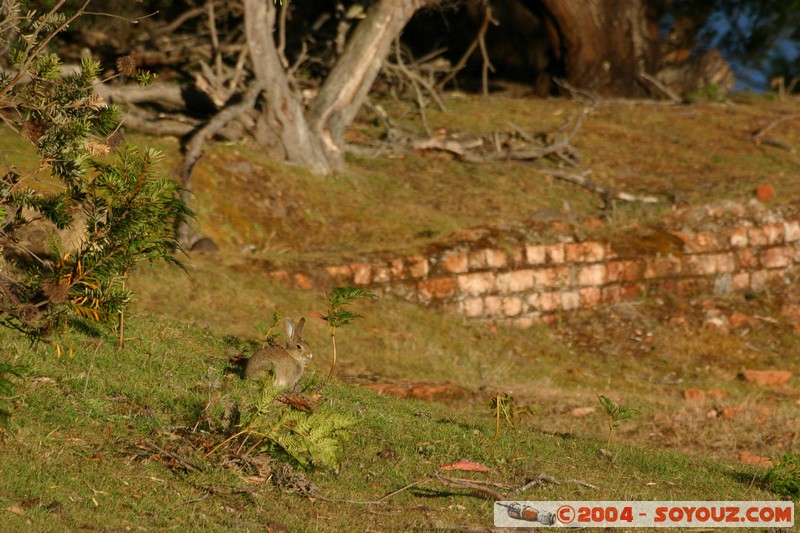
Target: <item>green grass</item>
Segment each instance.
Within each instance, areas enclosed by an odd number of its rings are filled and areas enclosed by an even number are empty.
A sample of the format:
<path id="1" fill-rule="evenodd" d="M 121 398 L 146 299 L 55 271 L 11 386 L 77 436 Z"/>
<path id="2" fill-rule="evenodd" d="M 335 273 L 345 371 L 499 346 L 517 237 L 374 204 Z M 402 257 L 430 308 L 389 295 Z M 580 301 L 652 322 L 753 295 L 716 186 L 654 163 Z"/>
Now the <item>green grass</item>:
<path id="1" fill-rule="evenodd" d="M 322 405 L 358 420 L 345 444 L 340 472 L 316 471 L 307 477 L 329 501 L 287 493 L 264 479 L 250 466 L 224 462 L 232 455 L 206 453 L 228 435 L 211 422 L 218 411 L 203 415 L 211 400 L 223 397 L 254 398 L 259 388 L 224 372 L 227 359 L 223 351 L 233 340 L 196 326 L 147 315 L 129 319 L 130 340 L 126 349 L 116 350 L 113 337 L 68 336 L 63 343 L 75 352 L 58 360 L 52 347 L 32 348 L 4 335 L 3 348 L 28 367 L 27 377 L 19 383 L 20 397 L 12 401 L 12 422 L 3 432 L 0 461 L 4 482 L 0 497 L 0 520 L 5 530 L 69 531 L 99 524 L 110 530 L 142 527 L 202 530 L 260 530 L 267 524 L 297 530 L 392 530 L 429 527 L 431 523 L 491 527 L 492 503 L 465 490 L 447 488 L 433 479 L 371 506 L 337 500 L 372 501 L 437 473 L 503 484 L 493 489 L 506 493 L 543 473 L 562 479 L 580 479 L 597 488 L 577 484 L 547 485 L 512 497 L 519 499 L 769 499 L 774 496 L 752 482 L 759 474 L 751 467 L 628 444 L 614 445 L 615 461 L 600 454 L 604 435 L 586 437 L 555 431 L 535 420 L 513 428 L 505 426 L 495 441 L 492 410 L 390 398 L 336 381 L 324 389 Z M 490 467 L 489 473 L 441 472 L 438 468 L 465 459 Z M 194 472 L 175 458 L 158 452 L 156 446 L 199 468 Z M 278 460 L 266 458 L 269 467 Z"/>
<path id="2" fill-rule="evenodd" d="M 228 372 L 229 347 L 250 355 L 260 344 L 259 326 L 276 310 L 308 320 L 304 335 L 314 350 L 313 372 L 324 378 L 332 360 L 327 325 L 315 315 L 326 310 L 324 289 L 301 291 L 273 283 L 264 273 L 279 265 L 339 263 L 380 253 L 413 253 L 447 239 L 453 232 L 480 225 L 514 227 L 532 218 L 574 216 L 580 233 L 601 236 L 627 231 L 631 224 L 656 224 L 673 206 L 621 205 L 597 227 L 598 199 L 583 190 L 545 177 L 518 163 L 466 164 L 437 153 L 407 153 L 392 159 L 349 158 L 347 170 L 326 179 L 271 161 L 247 143 L 217 145 L 200 160 L 194 176 L 196 230 L 217 240 L 224 252 L 186 258 L 186 271 L 162 265 L 144 268 L 129 280 L 138 298 L 126 321 L 126 349 L 119 351 L 114 336 L 91 331 L 58 338 L 66 353 L 58 360 L 53 346 L 30 346 L 1 331 L 2 361 L 29 366 L 13 398 L 0 401 L 12 416 L 0 439 L 0 530 L 62 531 L 84 528 L 210 530 L 397 530 L 491 525 L 492 502 L 430 480 L 398 493 L 382 504 L 346 503 L 340 500 L 372 501 L 436 474 L 439 467 L 463 459 L 487 465 L 490 473 L 444 473 L 502 484 L 493 488 L 515 499 L 736 499 L 776 499 L 784 496 L 766 489 L 765 470 L 739 462 L 740 451 L 770 457 L 797 454 L 800 392 L 796 377 L 781 389 L 756 386 L 737 378 L 743 368 L 796 370 L 800 336 L 780 312 L 790 294 L 766 293 L 745 297 L 677 299 L 668 294 L 648 294 L 643 300 L 564 316 L 553 326 L 520 330 L 474 323 L 386 296 L 352 306 L 365 318 L 337 332 L 337 377 L 324 391 L 322 406 L 357 418 L 338 473 L 317 470 L 306 475 L 329 500 L 289 493 L 267 481 L 280 456 L 254 455 L 238 461 L 228 447 L 204 457 L 236 429 L 222 429 L 224 402 L 252 403 L 259 390 Z M 690 203 L 750 200 L 754 185 L 769 181 L 779 193 L 768 207 L 797 209 L 797 154 L 751 143 L 750 133 L 782 114 L 796 112 L 797 100 L 776 103 L 750 99 L 727 105 L 708 103 L 680 107 L 603 105 L 590 114 L 574 141 L 597 183 L 639 193 L 677 194 Z M 533 133 L 554 131 L 580 105 L 562 100 L 485 99 L 455 94 L 448 97 L 451 114 L 430 111 L 431 126 L 485 134 L 513 123 Z M 465 391 L 461 398 L 429 403 L 378 395 L 357 385 L 399 381 L 455 384 Z M 611 459 L 599 451 L 607 445 L 607 418 L 596 401 L 599 394 L 640 412 L 614 430 Z M 708 306 L 762 318 L 746 329 L 721 332 L 703 325 Z M 521 414 L 514 428 L 504 421 L 497 441 L 491 398 L 509 393 Z M 132 135 L 132 141 L 165 149 L 164 173 L 173 173 L 180 163 L 176 143 Z M 519 495 L 510 491 L 542 473 L 592 484 L 548 484 Z M 24 147 L 4 132 L 4 163 L 25 164 Z M 800 124 L 791 120 L 770 133 L 783 143 L 798 143 Z M 403 123 L 416 124 L 411 105 L 386 103 L 387 109 Z M 381 133 L 366 119 L 347 132 L 354 138 L 375 139 Z M 700 402 L 685 400 L 682 393 L 692 387 L 709 392 Z M 786 476 L 779 472 L 773 488 L 786 486 Z M 257 253 L 238 254 L 245 245 Z"/>

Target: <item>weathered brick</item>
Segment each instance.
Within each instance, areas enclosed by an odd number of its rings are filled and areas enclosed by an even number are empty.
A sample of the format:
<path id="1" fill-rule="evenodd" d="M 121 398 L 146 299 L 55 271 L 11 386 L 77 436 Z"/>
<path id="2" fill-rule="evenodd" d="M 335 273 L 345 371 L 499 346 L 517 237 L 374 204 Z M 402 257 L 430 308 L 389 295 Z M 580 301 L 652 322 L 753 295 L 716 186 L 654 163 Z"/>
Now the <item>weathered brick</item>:
<path id="1" fill-rule="evenodd" d="M 713 289 L 715 294 L 729 294 L 732 290 L 732 277 L 731 273 L 724 273 L 717 276 L 714 280 L 714 287 Z"/>
<path id="2" fill-rule="evenodd" d="M 784 227 L 784 234 L 785 242 L 790 243 L 800 240 L 800 221 L 793 220 L 795 221 L 787 221 L 783 223 Z"/>
<path id="3" fill-rule="evenodd" d="M 325 267 L 327 273 L 332 277 L 338 280 L 345 280 L 350 279 L 353 273 L 349 265 L 345 265 L 341 266 L 329 266 Z"/>
<path id="4" fill-rule="evenodd" d="M 716 260 L 716 269 L 717 273 L 730 273 L 736 271 L 736 262 L 734 253 L 728 252 L 724 253 L 715 254 Z"/>
<path id="5" fill-rule="evenodd" d="M 497 274 L 496 281 L 497 290 L 504 293 L 510 293 L 528 291 L 534 287 L 534 271 L 530 269 L 521 270 L 499 273 Z"/>
<path id="6" fill-rule="evenodd" d="M 603 285 L 606 281 L 606 266 L 603 264 L 598 264 L 578 268 L 577 276 L 577 282 L 579 286 L 593 286 L 595 287 Z"/>
<path id="7" fill-rule="evenodd" d="M 492 269 L 503 268 L 507 266 L 507 255 L 504 251 L 496 249 L 487 248 L 485 249 L 481 249 L 470 252 L 468 262 L 470 270 Z"/>
<path id="8" fill-rule="evenodd" d="M 545 314 L 539 317 L 539 322 L 547 325 L 551 325 L 559 321 L 559 314 L 555 313 L 548 313 L 550 314 Z"/>
<path id="9" fill-rule="evenodd" d="M 461 303 L 461 308 L 464 315 L 470 318 L 478 317 L 483 315 L 484 310 L 483 303 L 483 299 L 479 297 L 470 297 L 465 299 Z"/>
<path id="10" fill-rule="evenodd" d="M 733 229 L 728 231 L 729 241 L 731 247 L 736 248 L 744 248 L 748 246 L 748 228 L 742 227 Z"/>
<path id="11" fill-rule="evenodd" d="M 642 278 L 643 263 L 641 261 L 633 260 L 620 260 L 607 263 L 607 281 L 611 282 L 626 281 L 636 281 Z"/>
<path id="12" fill-rule="evenodd" d="M 731 287 L 732 291 L 737 292 L 742 292 L 746 291 L 750 289 L 750 274 L 747 272 L 738 272 L 733 274 L 731 280 Z"/>
<path id="13" fill-rule="evenodd" d="M 662 256 L 648 257 L 644 259 L 644 279 L 650 279 L 667 277 L 680 274 L 682 264 L 680 258 L 670 255 L 666 256 Z"/>
<path id="14" fill-rule="evenodd" d="M 518 268 L 526 264 L 525 255 L 525 251 L 524 247 L 516 246 L 517 247 L 510 248 L 507 253 L 508 257 L 508 266 L 512 268 Z"/>
<path id="15" fill-rule="evenodd" d="M 487 267 L 496 269 L 505 268 L 508 264 L 508 256 L 506 252 L 502 250 L 489 248 L 485 250 Z"/>
<path id="16" fill-rule="evenodd" d="M 712 254 L 707 255 L 686 255 L 683 259 L 682 272 L 687 275 L 710 275 L 716 273 L 717 263 L 716 255 Z"/>
<path id="17" fill-rule="evenodd" d="M 768 276 L 767 280 L 770 285 L 784 285 L 787 281 L 787 268 L 777 268 L 768 270 Z"/>
<path id="18" fill-rule="evenodd" d="M 560 309 L 561 305 L 561 292 L 544 292 L 540 294 L 540 307 L 543 312 L 547 312 L 554 311 Z"/>
<path id="19" fill-rule="evenodd" d="M 784 244 L 784 225 L 781 223 L 776 223 L 774 224 L 765 225 L 763 229 L 768 245 Z"/>
<path id="20" fill-rule="evenodd" d="M 584 243 L 569 243 L 564 245 L 565 261 L 570 262 L 594 262 L 601 261 L 605 255 L 605 247 L 602 243 L 596 242 L 586 242 Z"/>
<path id="21" fill-rule="evenodd" d="M 442 267 L 446 272 L 451 273 L 458 274 L 467 272 L 469 267 L 468 253 L 463 251 L 449 251 L 444 254 L 442 262 Z"/>
<path id="22" fill-rule="evenodd" d="M 579 290 L 580 298 L 580 304 L 582 308 L 594 307 L 601 304 L 602 298 L 602 289 L 598 287 L 587 287 Z"/>
<path id="23" fill-rule="evenodd" d="M 602 303 L 607 304 L 615 304 L 620 300 L 621 296 L 621 290 L 620 286 L 615 284 L 616 285 L 610 285 L 602 288 Z"/>
<path id="24" fill-rule="evenodd" d="M 580 298 L 580 293 L 577 291 L 565 291 L 561 293 L 561 302 L 563 310 L 572 310 L 580 308 L 581 301 Z"/>
<path id="25" fill-rule="evenodd" d="M 459 291 L 470 294 L 484 294 L 494 291 L 496 286 L 495 275 L 491 272 L 477 272 L 473 273 L 462 274 L 457 277 L 457 284 Z"/>
<path id="26" fill-rule="evenodd" d="M 544 245 L 534 245 L 530 244 L 525 246 L 525 254 L 527 263 L 531 265 L 535 265 L 544 264 L 546 260 L 546 250 Z"/>
<path id="27" fill-rule="evenodd" d="M 788 266 L 793 262 L 794 252 L 793 248 L 788 246 L 776 247 L 761 250 L 759 256 L 762 266 L 766 268 L 783 268 Z"/>
<path id="28" fill-rule="evenodd" d="M 295 287 L 301 290 L 309 290 L 313 288 L 313 284 L 309 277 L 304 274 L 300 273 L 296 273 L 292 276 L 293 278 L 293 283 Z"/>
<path id="29" fill-rule="evenodd" d="M 625 285 L 620 287 L 620 298 L 624 300 L 634 299 L 638 298 L 644 294 L 645 290 L 645 286 L 640 283 L 635 284 Z"/>
<path id="30" fill-rule="evenodd" d="M 569 269 L 566 267 L 553 267 L 533 270 L 534 287 L 541 289 L 565 287 L 569 282 Z"/>
<path id="31" fill-rule="evenodd" d="M 759 291 L 763 290 L 767 288 L 769 276 L 767 270 L 758 270 L 751 273 L 750 288 L 755 291 Z"/>
<path id="32" fill-rule="evenodd" d="M 744 248 L 735 251 L 735 256 L 736 262 L 738 269 L 751 269 L 758 268 L 759 265 L 757 257 L 751 248 Z"/>
<path id="33" fill-rule="evenodd" d="M 545 245 L 545 252 L 548 263 L 553 264 L 559 265 L 563 263 L 565 259 L 565 255 L 564 246 L 562 243 L 557 243 L 558 244 Z"/>
<path id="34" fill-rule="evenodd" d="M 536 292 L 529 294 L 526 298 L 525 303 L 528 309 L 533 310 L 541 310 L 541 293 Z"/>
<path id="35" fill-rule="evenodd" d="M 680 232 L 680 236 L 684 241 L 685 246 L 692 252 L 697 253 L 704 253 L 716 251 L 724 247 L 719 241 L 717 234 L 708 232 L 700 232 L 696 233 L 692 232 Z"/>
<path id="36" fill-rule="evenodd" d="M 678 281 L 676 292 L 680 295 L 689 295 L 705 291 L 710 291 L 713 287 L 713 282 L 709 279 L 698 278 L 700 279 L 682 279 Z"/>
<path id="37" fill-rule="evenodd" d="M 404 262 L 400 259 L 394 259 L 389 261 L 389 267 L 391 274 L 392 278 L 396 280 L 404 278 L 405 269 Z"/>
<path id="38" fill-rule="evenodd" d="M 768 244 L 768 238 L 763 228 L 757 227 L 747 228 L 748 239 L 750 246 L 763 246 Z"/>
<path id="39" fill-rule="evenodd" d="M 406 272 L 408 272 L 409 276 L 413 278 L 422 278 L 428 275 L 429 271 L 429 263 L 426 257 L 419 256 L 406 257 L 406 266 L 407 264 Z"/>
<path id="40" fill-rule="evenodd" d="M 513 317 L 519 315 L 523 310 L 523 302 L 519 297 L 515 296 L 508 296 L 503 299 L 503 314 L 508 317 Z"/>
<path id="41" fill-rule="evenodd" d="M 440 300 L 454 297 L 456 294 L 456 283 L 455 279 L 447 277 L 440 278 L 428 279 L 419 281 L 417 286 L 419 294 L 420 301 L 425 302 L 429 302 L 434 299 Z"/>
<path id="42" fill-rule="evenodd" d="M 392 281 L 392 270 L 388 265 L 380 263 L 372 264 L 373 274 L 373 283 L 386 283 Z"/>
<path id="43" fill-rule="evenodd" d="M 521 329 L 527 329 L 533 327 L 537 322 L 537 317 L 526 316 L 524 317 L 518 317 L 513 319 L 509 321 L 509 326 Z"/>
<path id="44" fill-rule="evenodd" d="M 372 281 L 372 265 L 365 263 L 355 263 L 350 265 L 351 270 L 353 273 L 353 283 L 357 285 L 369 285 Z"/>
<path id="45" fill-rule="evenodd" d="M 486 296 L 483 303 L 484 309 L 484 314 L 487 316 L 499 316 L 503 314 L 503 299 L 499 296 Z"/>

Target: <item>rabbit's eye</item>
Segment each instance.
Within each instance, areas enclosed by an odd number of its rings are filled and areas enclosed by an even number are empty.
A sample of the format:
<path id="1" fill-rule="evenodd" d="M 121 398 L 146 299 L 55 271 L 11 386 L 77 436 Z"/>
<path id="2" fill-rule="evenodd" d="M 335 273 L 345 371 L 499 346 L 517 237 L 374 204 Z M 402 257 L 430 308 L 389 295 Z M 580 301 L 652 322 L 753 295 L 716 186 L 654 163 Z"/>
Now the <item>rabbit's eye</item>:
<path id="1" fill-rule="evenodd" d="M 302 345 L 298 344 L 296 346 L 297 349 L 302 349 Z"/>

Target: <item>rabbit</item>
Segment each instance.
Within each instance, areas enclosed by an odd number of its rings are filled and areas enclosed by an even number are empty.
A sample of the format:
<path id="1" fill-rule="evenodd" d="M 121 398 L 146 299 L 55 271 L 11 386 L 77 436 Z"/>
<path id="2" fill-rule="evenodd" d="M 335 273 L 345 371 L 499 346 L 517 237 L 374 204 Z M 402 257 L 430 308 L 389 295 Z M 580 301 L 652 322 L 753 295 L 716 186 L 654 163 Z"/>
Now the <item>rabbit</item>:
<path id="1" fill-rule="evenodd" d="M 245 380 L 263 379 L 265 372 L 271 372 L 276 387 L 283 388 L 293 387 L 303 374 L 307 365 L 313 357 L 309 344 L 301 336 L 306 319 L 301 318 L 296 327 L 293 320 L 287 316 L 285 320 L 285 330 L 287 338 L 286 347 L 272 346 L 257 352 L 247 360 L 244 372 Z"/>

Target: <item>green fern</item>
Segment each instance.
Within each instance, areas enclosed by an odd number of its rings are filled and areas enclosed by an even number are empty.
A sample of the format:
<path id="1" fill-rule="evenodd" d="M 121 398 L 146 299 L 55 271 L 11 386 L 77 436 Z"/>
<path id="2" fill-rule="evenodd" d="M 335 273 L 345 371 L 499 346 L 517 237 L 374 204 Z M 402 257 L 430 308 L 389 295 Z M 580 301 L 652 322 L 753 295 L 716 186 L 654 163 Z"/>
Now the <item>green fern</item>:
<path id="1" fill-rule="evenodd" d="M 260 437 L 267 442 L 265 449 L 274 452 L 278 450 L 284 453 L 301 466 L 305 468 L 318 467 L 336 470 L 339 466 L 339 460 L 342 450 L 342 443 L 349 439 L 349 430 L 357 421 L 344 414 L 328 410 L 309 413 L 276 405 L 274 401 L 279 391 L 270 385 L 265 383 L 252 417 L 240 434 Z"/>

